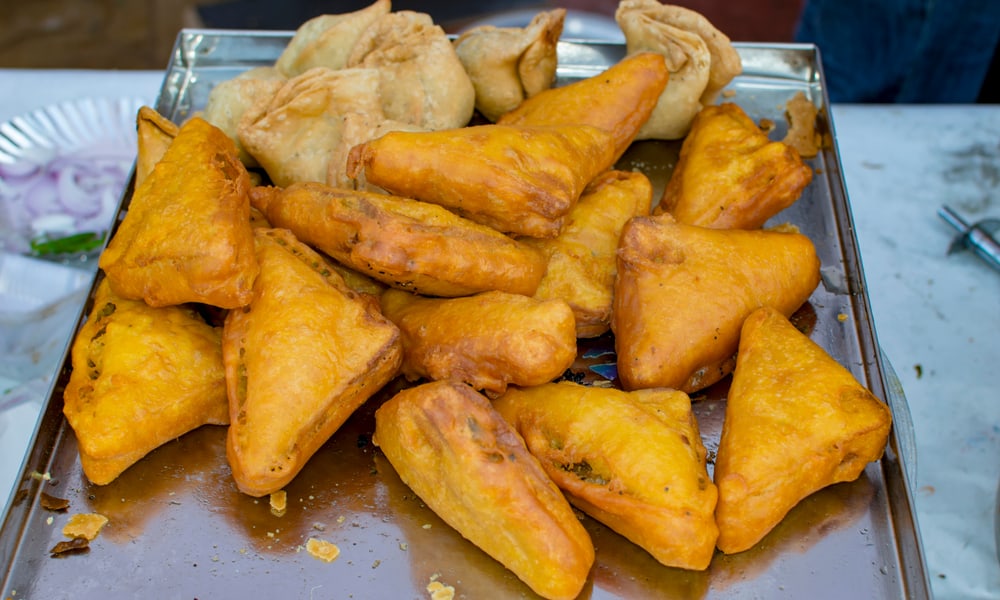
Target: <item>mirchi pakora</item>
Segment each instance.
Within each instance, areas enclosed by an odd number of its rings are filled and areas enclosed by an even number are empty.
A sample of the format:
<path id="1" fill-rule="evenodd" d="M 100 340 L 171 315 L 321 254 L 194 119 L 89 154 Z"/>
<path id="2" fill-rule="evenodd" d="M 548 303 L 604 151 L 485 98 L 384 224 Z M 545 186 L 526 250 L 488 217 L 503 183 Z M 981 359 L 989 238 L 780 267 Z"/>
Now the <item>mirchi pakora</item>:
<path id="1" fill-rule="evenodd" d="M 106 278 L 96 288 L 93 307 L 71 345 L 72 371 L 63 395 L 63 411 L 76 436 L 83 470 L 88 480 L 97 485 L 106 485 L 154 449 L 205 424 L 225 425 L 229 422 L 221 344 L 221 331 L 205 322 L 191 306 L 150 307 L 142 301 L 122 298 L 113 292 Z"/>
<path id="2" fill-rule="evenodd" d="M 540 299 L 562 299 L 572 307 L 576 322 L 577 338 L 599 337 L 610 328 L 613 289 L 616 272 L 616 252 L 622 229 L 631 217 L 649 214 L 652 197 L 652 186 L 648 178 L 640 172 L 615 171 L 602 173 L 587 186 L 576 206 L 571 210 L 559 235 L 551 239 L 522 238 L 522 242 L 539 250 L 547 256 L 548 262 L 546 273 L 533 297 Z"/>
<path id="3" fill-rule="evenodd" d="M 811 239 L 794 231 L 711 229 L 677 223 L 670 215 L 635 217 L 625 226 L 619 248 L 612 317 L 619 378 L 624 388 L 669 387 L 691 393 L 717 382 L 733 370 L 742 322 L 755 309 L 768 305 L 789 316 L 808 299 L 820 281 L 820 263 Z"/>
<path id="4" fill-rule="evenodd" d="M 355 410 L 397 374 L 402 356 L 398 329 L 380 314 L 376 298 L 350 290 L 325 259 L 284 229 L 255 229 L 257 255 L 261 266 L 252 301 L 245 308 L 228 312 L 223 331 L 223 353 L 231 423 L 227 439 L 227 458 L 239 490 L 251 496 L 264 496 L 283 488 Z"/>
<path id="5" fill-rule="evenodd" d="M 151 307 L 197 302 L 228 309 L 243 306 L 250 300 L 254 280 L 259 270 L 254 253 L 249 200 L 250 179 L 245 167 L 238 159 L 235 144 L 221 131 L 197 116 L 181 125 L 175 138 L 144 182 L 135 190 L 124 218 L 99 260 L 99 266 L 106 274 L 115 293 L 128 299 L 144 299 Z"/>
<path id="6" fill-rule="evenodd" d="M 257 189 L 250 200 L 275 226 L 289 229 L 302 241 L 314 246 L 339 262 L 390 286 L 426 295 L 452 297 L 493 290 L 532 295 L 546 271 L 546 259 L 540 252 L 492 229 L 463 218 L 438 205 L 382 194 L 336 188 L 320 184 L 295 184 L 283 190 Z"/>
<path id="7" fill-rule="evenodd" d="M 687 394 L 664 388 L 626 392 L 612 388 L 590 387 L 565 381 L 526 388 L 511 388 L 493 403 L 497 410 L 511 424 L 554 482 L 566 493 L 571 503 L 642 547 L 664 565 L 693 570 L 707 569 L 714 553 L 718 532 L 714 515 L 718 493 L 707 472 L 705 451 Z"/>
<path id="8" fill-rule="evenodd" d="M 878 460 L 884 452 L 892 421 L 888 407 L 861 384 L 825 350 L 793 326 L 784 315 L 768 306 L 754 311 L 743 323 L 736 368 L 729 392 L 714 474 L 720 492 L 716 516 L 720 531 L 718 548 L 726 553 L 742 552 L 757 543 L 803 498 L 831 484 L 857 479 L 869 463 Z"/>
<path id="9" fill-rule="evenodd" d="M 523 295 L 494 291 L 458 298 L 428 298 L 389 288 L 381 297 L 382 312 L 400 328 L 404 353 L 402 372 L 408 379 L 456 380 L 467 383 L 478 389 L 501 394 L 509 384 L 534 385 L 549 382 L 561 375 L 575 360 L 577 352 L 574 317 L 571 308 L 561 299 L 539 300 Z"/>
<path id="10" fill-rule="evenodd" d="M 436 514 L 471 542 L 493 557 L 544 598 L 569 600 L 577 598 L 587 580 L 594 558 L 594 545 L 566 499 L 514 431 L 484 396 L 463 383 L 438 381 L 403 390 L 376 409 L 374 440 L 401 478 Z"/>
<path id="11" fill-rule="evenodd" d="M 441 131 L 412 132 L 394 131 L 353 148 L 348 158 L 347 175 L 352 178 L 363 172 L 368 182 L 397 195 L 441 205 L 471 220 L 491 227 L 500 232 L 535 237 L 554 237 L 560 230 L 566 215 L 576 203 L 586 184 L 614 163 L 614 143 L 610 133 L 588 125 L 538 126 L 481 125 Z"/>
<path id="12" fill-rule="evenodd" d="M 763 226 L 768 219 L 795 202 L 812 179 L 814 171 L 804 163 L 795 149 L 781 142 L 771 141 L 738 105 L 730 103 L 703 108 L 695 118 L 691 130 L 682 145 L 678 162 L 665 188 L 656 213 L 668 212 L 679 222 L 706 227 L 753 229 Z"/>
<path id="13" fill-rule="evenodd" d="M 497 119 L 499 124 L 526 126 L 580 124 L 592 125 L 611 133 L 614 139 L 615 161 L 623 154 L 652 113 L 669 79 L 669 75 L 663 55 L 648 52 L 634 54 L 624 58 L 598 75 L 544 91 L 527 99 L 516 108 Z"/>

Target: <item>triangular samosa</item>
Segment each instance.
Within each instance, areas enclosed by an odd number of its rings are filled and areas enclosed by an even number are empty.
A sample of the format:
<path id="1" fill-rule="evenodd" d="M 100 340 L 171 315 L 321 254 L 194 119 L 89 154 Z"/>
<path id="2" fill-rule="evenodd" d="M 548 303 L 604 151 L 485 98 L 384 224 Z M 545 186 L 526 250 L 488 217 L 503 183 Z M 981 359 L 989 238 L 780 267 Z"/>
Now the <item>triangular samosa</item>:
<path id="1" fill-rule="evenodd" d="M 716 518 L 720 531 L 717 547 L 728 554 L 743 551 L 757 543 L 803 498 L 831 484 L 857 479 L 868 464 L 882 457 L 891 425 L 890 409 L 859 383 L 851 373 L 774 309 L 765 306 L 749 316 L 743 326 L 736 367 L 730 389 L 714 473 L 719 492 Z"/>
<path id="2" fill-rule="evenodd" d="M 618 273 L 615 286 L 612 319 L 619 377 L 624 388 L 670 387 L 690 393 L 711 385 L 731 373 L 743 320 L 758 307 L 769 305 L 789 316 L 807 300 L 819 282 L 819 261 L 812 241 L 800 233 L 771 230 L 715 230 L 677 223 L 668 215 L 634 218 L 624 229 L 618 252 Z"/>
<path id="3" fill-rule="evenodd" d="M 141 301 L 124 299 L 114 294 L 106 278 L 97 285 L 92 310 L 74 340 L 71 351 L 72 371 L 63 396 L 63 412 L 76 435 L 82 468 L 88 480 L 97 485 L 107 484 L 149 452 L 187 432 L 206 424 L 228 425 L 225 378 L 221 346 L 221 330 L 210 325 L 190 306 L 151 307 Z"/>
<path id="4" fill-rule="evenodd" d="M 224 308 L 237 308 L 249 302 L 258 268 L 254 254 L 249 198 L 250 179 L 247 170 L 239 160 L 234 142 L 220 130 L 197 116 L 180 127 L 176 137 L 144 182 L 135 190 L 126 215 L 99 260 L 99 266 L 106 274 L 115 293 L 129 299 L 144 299 L 151 307 L 198 302 Z"/>
<path id="5" fill-rule="evenodd" d="M 238 488 L 248 495 L 261 496 L 277 491 L 291 481 L 311 457 L 360 405 L 397 374 L 402 356 L 398 329 L 380 314 L 376 298 L 352 291 L 325 259 L 285 230 L 256 228 L 255 235 L 257 255 L 261 268 L 250 304 L 244 309 L 228 311 L 223 332 L 223 350 L 231 423 L 227 440 L 227 457 Z"/>
<path id="6" fill-rule="evenodd" d="M 706 227 L 752 229 L 761 227 L 772 216 L 795 202 L 812 179 L 812 169 L 803 162 L 795 149 L 781 142 L 772 141 L 737 104 L 727 103 L 721 105 L 704 107 L 695 118 L 691 130 L 682 145 L 678 162 L 667 184 L 656 212 L 668 212 L 679 222 Z"/>
<path id="7" fill-rule="evenodd" d="M 526 388 L 511 388 L 493 403 L 497 410 L 516 430 L 547 473 L 575 506 L 639 545 L 664 565 L 695 570 L 707 569 L 714 553 L 718 531 L 715 522 L 717 491 L 707 474 L 705 450 L 688 396 L 680 391 L 662 388 L 627 392 L 612 388 L 586 386 L 564 381 Z"/>
<path id="8" fill-rule="evenodd" d="M 138 188 L 160 160 L 178 133 L 178 126 L 152 108 L 145 106 L 141 106 L 137 114 L 137 154 L 135 170 L 135 187 Z"/>

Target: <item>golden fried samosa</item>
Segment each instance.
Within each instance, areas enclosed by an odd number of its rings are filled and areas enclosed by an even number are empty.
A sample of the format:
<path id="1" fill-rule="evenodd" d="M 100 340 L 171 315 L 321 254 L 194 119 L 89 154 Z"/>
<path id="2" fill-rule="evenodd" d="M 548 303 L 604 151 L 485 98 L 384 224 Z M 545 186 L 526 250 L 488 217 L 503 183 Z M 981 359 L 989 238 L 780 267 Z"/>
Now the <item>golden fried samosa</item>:
<path id="1" fill-rule="evenodd" d="M 710 104 L 716 96 L 734 77 L 742 72 L 741 58 L 726 35 L 720 31 L 700 13 L 682 6 L 663 4 L 658 0 L 621 0 L 614 16 L 624 34 L 627 53 L 654 52 L 664 55 L 670 75 L 670 80 L 663 91 L 652 114 L 637 134 L 635 139 L 679 139 L 685 136 L 693 118 L 703 106 Z"/>
<path id="2" fill-rule="evenodd" d="M 290 229 L 297 237 L 351 268 L 393 287 L 432 296 L 462 296 L 489 290 L 498 290 L 529 295 L 534 293 L 546 271 L 546 259 L 540 252 L 494 230 L 460 217 L 437 205 L 389 195 L 341 189 L 319 184 L 306 183 L 269 193 L 252 194 L 253 205 L 263 212 L 275 226 Z"/>
<path id="3" fill-rule="evenodd" d="M 690 132 L 683 142 L 677 164 L 666 186 L 656 212 L 668 212 L 679 222 L 703 227 L 751 229 L 759 228 L 771 217 L 795 202 L 812 179 L 812 169 L 804 163 L 795 149 L 781 142 L 772 141 L 737 104 L 725 103 L 703 108 L 695 118 Z"/>
<path id="4" fill-rule="evenodd" d="M 368 69 L 347 69 L 335 70 L 317 67 L 285 82 L 266 105 L 256 105 L 241 118 L 238 130 L 239 138 L 245 148 L 261 165 L 276 185 L 286 186 L 296 182 L 326 182 L 332 153 L 341 135 L 345 114 L 358 112 L 382 118 L 378 71 Z"/>
<path id="5" fill-rule="evenodd" d="M 362 9 L 348 13 L 320 15 L 305 22 L 298 28 L 290 41 L 275 63 L 275 68 L 287 77 L 297 76 L 314 67 L 324 67 L 337 70 L 346 67 L 348 58 L 354 46 L 369 27 L 382 16 L 391 12 L 391 0 L 375 0 L 372 4 Z"/>
<path id="6" fill-rule="evenodd" d="M 616 252 L 622 229 L 627 221 L 635 216 L 649 214 L 652 197 L 652 185 L 646 176 L 636 171 L 629 172 L 613 170 L 600 175 L 588 185 L 577 204 L 569 214 L 558 237 L 550 239 L 522 238 L 523 243 L 541 250 L 548 257 L 548 269 L 533 297 L 540 299 L 563 299 L 571 306 L 575 317 L 577 338 L 599 337 L 610 328 L 613 289 L 616 270 Z"/>
<path id="7" fill-rule="evenodd" d="M 368 182 L 395 194 L 441 205 L 469 219 L 503 232 L 538 237 L 554 237 L 561 229 L 566 215 L 574 206 L 587 183 L 612 165 L 614 146 L 610 133 L 587 125 L 539 127 L 483 125 L 443 131 L 413 132 L 391 132 L 352 149 L 348 161 L 348 176 L 355 177 L 363 171 Z"/>
<path id="8" fill-rule="evenodd" d="M 334 187 L 376 192 L 385 192 L 376 186 L 368 184 L 362 172 L 352 178 L 347 175 L 348 159 L 351 149 L 355 146 L 380 137 L 391 131 L 422 131 L 418 126 L 385 118 L 382 114 L 360 113 L 349 113 L 343 116 L 343 125 L 338 138 L 330 153 L 328 168 L 325 182 Z"/>
<path id="9" fill-rule="evenodd" d="M 551 125 L 584 124 L 595 126 L 610 133 L 614 137 L 615 161 L 623 154 L 652 113 L 660 96 L 668 82 L 669 74 L 663 56 L 657 53 L 636 53 L 621 60 L 598 75 L 544 91 L 524 101 L 515 109 L 503 115 L 497 122 L 506 125 Z"/>
<path id="10" fill-rule="evenodd" d="M 273 67 L 264 66 L 251 69 L 231 79 L 219 82 L 210 90 L 205 107 L 200 116 L 226 133 L 236 143 L 240 159 L 247 167 L 259 167 L 258 161 L 247 152 L 239 138 L 239 126 L 245 114 L 258 114 L 255 107 L 259 106 L 262 112 L 287 79 Z"/>
<path id="11" fill-rule="evenodd" d="M 750 313 L 762 306 L 770 306 L 789 316 L 808 299 L 818 284 L 820 263 L 811 240 L 798 232 L 765 230 L 716 230 L 677 223 L 668 215 L 635 218 L 625 226 L 619 248 L 611 327 L 615 334 L 618 374 L 624 388 L 670 387 L 691 393 L 717 382 L 733 370 L 741 325 Z"/>
<path id="12" fill-rule="evenodd" d="M 707 569 L 714 553 L 718 531 L 715 523 L 716 489 L 707 472 L 706 453 L 687 393 L 670 389 L 650 389 L 627 392 L 613 388 L 591 387 L 565 381 L 526 388 L 511 388 L 493 403 L 497 410 L 513 426 L 553 481 L 566 493 L 571 503 L 642 547 L 664 565 L 695 570 Z"/>
<path id="13" fill-rule="evenodd" d="M 154 449 L 205 424 L 225 425 L 229 423 L 221 345 L 221 331 L 205 322 L 191 306 L 151 307 L 140 300 L 129 300 L 116 295 L 105 278 L 97 286 L 92 309 L 73 342 L 71 350 L 72 371 L 63 395 L 63 411 L 76 436 L 83 470 L 88 480 L 97 485 L 107 484 Z"/>
<path id="14" fill-rule="evenodd" d="M 137 114 L 137 153 L 135 171 L 135 187 L 138 188 L 163 156 L 177 134 L 179 129 L 177 125 L 148 106 L 141 106 Z"/>
<path id="15" fill-rule="evenodd" d="M 475 106 L 488 120 L 495 121 L 502 115 L 514 109 L 524 100 L 552 87 L 555 78 L 558 60 L 556 49 L 564 24 L 566 9 L 559 8 L 540 12 L 524 27 L 498 27 L 487 25 L 476 27 L 459 35 L 454 42 L 456 51 L 475 88 Z"/>
<path id="16" fill-rule="evenodd" d="M 768 533 L 801 499 L 831 484 L 857 479 L 869 463 L 882 457 L 892 423 L 889 408 L 859 383 L 853 375 L 773 308 L 764 307 L 753 312 L 743 324 L 736 367 L 729 393 L 714 474 L 720 492 L 716 516 L 720 531 L 718 548 L 728 554 L 749 549 Z"/>
<path id="17" fill-rule="evenodd" d="M 594 546 L 569 504 L 515 432 L 484 397 L 463 383 L 440 381 L 403 390 L 376 410 L 374 440 L 401 478 L 437 515 L 478 547 L 504 565 L 543 598 L 571 600 L 577 597 L 585 584 L 594 559 Z"/>
<path id="18" fill-rule="evenodd" d="M 381 16 L 365 30 L 353 47 L 347 61 L 347 67 L 373 68 L 379 72 L 382 107 L 387 118 L 413 124 L 422 129 L 433 130 L 463 127 L 469 122 L 474 112 L 475 90 L 447 35 L 441 27 L 434 24 L 430 15 L 411 11 L 398 11 Z"/>
<path id="19" fill-rule="evenodd" d="M 237 308 L 249 302 L 258 268 L 253 249 L 253 238 L 250 224 L 249 175 L 237 156 L 235 145 L 222 131 L 195 116 L 180 127 L 177 136 L 141 186 L 135 190 L 125 217 L 99 260 L 99 266 L 106 274 L 115 293 L 129 299 L 143 299 L 152 306 L 199 302 L 223 308 Z"/>
<path id="20" fill-rule="evenodd" d="M 252 301 L 245 309 L 229 311 L 224 325 L 223 350 L 231 424 L 227 439 L 227 458 L 239 490 L 249 495 L 261 497 L 284 487 L 355 410 L 397 374 L 402 356 L 398 329 L 381 315 L 375 299 L 351 290 L 324 258 L 283 229 L 255 229 L 256 250 L 261 269 Z"/>
<path id="21" fill-rule="evenodd" d="M 401 373 L 411 380 L 426 379 L 460 381 L 487 392 L 502 393 L 509 384 L 528 386 L 549 382 L 561 375 L 575 360 L 577 351 L 574 318 L 571 308 L 561 299 L 537 300 L 524 295 L 493 291 L 457 298 L 428 298 L 389 288 L 381 297 L 382 313 L 400 328 L 404 355 Z"/>

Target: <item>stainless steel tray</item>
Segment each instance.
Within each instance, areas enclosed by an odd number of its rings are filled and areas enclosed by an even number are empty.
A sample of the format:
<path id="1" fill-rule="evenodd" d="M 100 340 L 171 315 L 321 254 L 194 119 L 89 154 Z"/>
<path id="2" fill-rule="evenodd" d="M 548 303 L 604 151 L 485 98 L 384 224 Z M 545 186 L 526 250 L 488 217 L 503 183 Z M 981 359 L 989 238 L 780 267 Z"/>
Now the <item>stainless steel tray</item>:
<path id="1" fill-rule="evenodd" d="M 3 598 L 427 598 L 426 586 L 434 579 L 455 587 L 457 598 L 534 598 L 519 580 L 441 521 L 400 480 L 370 440 L 378 398 L 373 398 L 320 450 L 287 489 L 289 509 L 283 517 L 272 516 L 267 501 L 238 493 L 225 460 L 223 427 L 204 427 L 158 449 L 106 487 L 90 485 L 81 474 L 74 435 L 62 416 L 62 395 L 71 363 L 64 357 L 0 532 Z M 870 465 L 857 481 L 829 487 L 804 500 L 754 549 L 732 556 L 717 554 L 707 572 L 690 572 L 660 566 L 648 554 L 592 519 L 584 518 L 598 556 L 582 598 L 929 598 L 928 584 L 904 466 L 910 431 L 906 405 L 877 344 L 849 207 L 835 145 L 811 161 L 818 175 L 800 200 L 774 220 L 793 222 L 816 243 L 823 266 L 823 282 L 797 317 L 811 324 L 812 337 L 892 407 L 897 420 L 884 459 Z M 183 30 L 178 38 L 156 108 L 178 122 L 202 108 L 213 85 L 253 66 L 273 63 L 291 33 Z M 731 85 L 726 100 L 739 103 L 753 118 L 774 120 L 776 139 L 787 129 L 783 106 L 799 90 L 822 106 L 825 124 L 833 134 L 818 54 L 813 46 L 738 44 L 745 71 Z M 100 512 L 111 520 L 85 554 L 51 558 L 48 551 L 59 541 L 68 514 L 48 512 L 38 504 L 41 491 L 71 500 L 70 512 Z M 585 41 L 562 41 L 558 77 L 562 83 L 599 73 L 625 53 L 620 45 Z M 675 162 L 679 143 L 637 142 L 623 160 L 625 166 L 644 170 L 657 185 L 657 197 Z M 695 408 L 708 449 L 716 449 L 726 400 L 724 384 L 698 396 Z M 335 563 L 319 562 L 303 549 L 309 537 L 328 539 L 342 549 Z"/>

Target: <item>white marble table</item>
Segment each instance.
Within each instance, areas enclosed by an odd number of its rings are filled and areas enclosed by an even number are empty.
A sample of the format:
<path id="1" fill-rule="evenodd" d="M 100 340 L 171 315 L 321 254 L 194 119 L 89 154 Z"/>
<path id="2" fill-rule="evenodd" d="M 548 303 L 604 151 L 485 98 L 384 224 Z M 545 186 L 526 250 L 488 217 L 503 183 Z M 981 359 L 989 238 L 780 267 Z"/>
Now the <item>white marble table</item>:
<path id="1" fill-rule="evenodd" d="M 845 106 L 833 106 L 833 116 L 880 344 L 900 377 L 911 410 L 916 446 L 917 475 L 913 493 L 929 574 L 936 599 L 1000 599 L 1000 565 L 994 545 L 994 503 L 1000 471 L 1000 275 L 970 254 L 944 255 L 954 233 L 935 213 L 945 202 L 969 220 L 1000 216 L 1000 107 L 936 106 Z M 154 101 L 162 76 L 160 72 L 32 71 L 0 69 L 0 122 L 45 105 L 86 96 L 137 96 Z M 37 420 L 38 404 L 29 404 L 0 414 L 0 496 L 6 501 Z M 0 392 L 18 383 L 0 379 Z"/>

